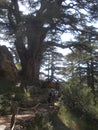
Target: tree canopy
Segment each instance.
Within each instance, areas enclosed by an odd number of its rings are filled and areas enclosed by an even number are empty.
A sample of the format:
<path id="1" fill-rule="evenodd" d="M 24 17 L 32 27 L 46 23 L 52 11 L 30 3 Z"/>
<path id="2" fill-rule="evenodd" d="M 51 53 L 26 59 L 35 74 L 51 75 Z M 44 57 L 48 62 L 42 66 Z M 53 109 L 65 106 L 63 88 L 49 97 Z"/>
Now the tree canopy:
<path id="1" fill-rule="evenodd" d="M 62 43 L 61 38 L 62 33 L 70 32 L 76 35 L 85 33 L 85 35 L 89 33 L 91 35 L 96 37 L 97 40 L 97 30 L 95 29 L 91 30 L 91 24 L 97 20 L 98 16 L 98 4 L 97 0 L 89 1 L 91 0 L 80 0 L 82 1 L 76 0 L 32 0 L 5 0 L 1 2 L 0 3 L 0 29 L 1 27 L 0 35 L 3 40 L 6 40 L 15 47 L 17 53 L 22 67 L 20 75 L 25 80 L 38 80 L 39 78 L 39 72 L 44 53 L 50 46 L 54 46 L 64 48 L 79 47 L 90 50 L 89 46 L 84 42 L 86 41 L 74 41 Z M 21 9 L 24 7 L 25 10 Z M 64 38 L 67 39 L 67 37 Z"/>

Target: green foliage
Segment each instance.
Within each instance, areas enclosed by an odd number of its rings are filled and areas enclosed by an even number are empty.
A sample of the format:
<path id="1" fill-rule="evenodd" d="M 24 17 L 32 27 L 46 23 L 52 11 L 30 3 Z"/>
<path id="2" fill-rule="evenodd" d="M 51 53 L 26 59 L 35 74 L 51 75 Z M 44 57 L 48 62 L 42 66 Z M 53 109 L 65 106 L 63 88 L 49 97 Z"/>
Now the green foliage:
<path id="1" fill-rule="evenodd" d="M 73 130 L 77 130 L 78 129 L 78 125 L 77 121 L 80 119 L 73 115 L 72 114 L 69 110 L 65 105 L 65 104 L 62 103 L 59 111 L 58 116 L 60 119 L 65 125 L 66 127 L 67 125 L 69 129 L 70 128 Z"/>
<path id="2" fill-rule="evenodd" d="M 14 91 L 15 85 L 14 83 L 5 78 L 0 78 L 0 94 L 3 94 Z"/>
<path id="3" fill-rule="evenodd" d="M 72 79 L 65 84 L 63 90 L 63 96 L 64 102 L 70 109 L 72 111 L 79 116 L 82 116 L 80 117 L 84 116 L 89 119 L 91 118 L 92 119 L 98 119 L 98 110 L 96 106 L 94 106 L 94 99 L 93 101 L 94 95 L 92 93 L 91 88 L 90 88 L 86 86 L 81 85 L 78 79 L 72 78 L 74 79 Z M 98 105 L 97 103 L 96 105 Z"/>
<path id="4" fill-rule="evenodd" d="M 65 125 L 66 126 L 72 130 L 97 130 L 98 128 L 98 126 L 97 121 L 92 121 L 94 120 L 90 121 L 87 121 L 84 117 L 78 116 L 72 112 L 70 110 L 66 105 L 62 103 L 59 111 L 58 116 L 60 119 Z"/>
<path id="5" fill-rule="evenodd" d="M 13 101 L 17 101 L 22 102 L 25 100 L 27 100 L 30 96 L 31 95 L 27 92 L 28 93 L 23 93 L 23 92 L 20 87 L 16 87 L 15 85 L 16 84 L 12 82 L 5 78 L 1 78 L 0 81 L 0 113 L 1 115 L 5 115 L 10 113 L 11 102 Z"/>
<path id="6" fill-rule="evenodd" d="M 50 120 L 48 116 L 43 117 L 41 116 L 37 116 L 35 120 L 31 122 L 28 123 L 26 130 L 53 130 L 52 127 Z"/>
<path id="7" fill-rule="evenodd" d="M 5 96 L 1 95 L 0 96 L 0 115 L 7 115 L 9 113 L 10 115 L 10 105 L 9 98 L 8 100 Z"/>
<path id="8" fill-rule="evenodd" d="M 0 113 L 1 115 L 5 115 L 9 113 L 10 111 L 10 107 L 11 103 L 10 105 L 12 98 L 13 100 L 13 94 L 15 93 L 13 93 L 15 90 L 15 84 L 7 79 L 5 78 L 0 78 Z"/>
<path id="9" fill-rule="evenodd" d="M 19 70 L 23 69 L 22 68 L 20 63 L 16 63 L 16 68 Z"/>

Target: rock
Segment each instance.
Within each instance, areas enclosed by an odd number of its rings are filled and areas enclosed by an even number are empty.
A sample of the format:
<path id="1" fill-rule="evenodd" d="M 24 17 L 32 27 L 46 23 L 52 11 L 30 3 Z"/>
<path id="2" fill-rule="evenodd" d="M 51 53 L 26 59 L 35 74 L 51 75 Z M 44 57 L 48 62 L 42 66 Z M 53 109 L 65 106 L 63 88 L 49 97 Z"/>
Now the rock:
<path id="1" fill-rule="evenodd" d="M 13 61 L 13 59 L 12 55 L 6 46 L 0 46 L 0 76 L 2 77 L 6 77 L 11 80 L 16 80 L 17 76 L 17 70 Z"/>
<path id="2" fill-rule="evenodd" d="M 0 125 L 0 130 L 5 130 L 6 129 L 6 125 Z"/>

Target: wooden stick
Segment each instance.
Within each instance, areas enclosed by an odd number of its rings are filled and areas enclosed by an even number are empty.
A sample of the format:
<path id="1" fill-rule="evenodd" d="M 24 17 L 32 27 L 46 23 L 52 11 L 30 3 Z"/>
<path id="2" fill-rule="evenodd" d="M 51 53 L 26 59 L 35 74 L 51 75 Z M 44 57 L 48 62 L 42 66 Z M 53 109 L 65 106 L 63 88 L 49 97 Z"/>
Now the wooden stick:
<path id="1" fill-rule="evenodd" d="M 10 130 L 13 130 L 15 127 L 16 120 L 16 116 L 17 116 L 19 111 L 18 106 L 18 102 L 17 101 L 13 103 L 11 109 L 12 115 L 11 119 Z"/>

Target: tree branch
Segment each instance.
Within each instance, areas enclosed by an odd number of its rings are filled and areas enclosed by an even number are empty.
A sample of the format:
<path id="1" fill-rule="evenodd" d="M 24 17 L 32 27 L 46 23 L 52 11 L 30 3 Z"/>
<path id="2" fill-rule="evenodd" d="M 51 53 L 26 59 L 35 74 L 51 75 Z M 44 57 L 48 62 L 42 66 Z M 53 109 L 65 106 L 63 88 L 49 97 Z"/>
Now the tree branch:
<path id="1" fill-rule="evenodd" d="M 87 46 L 85 43 L 75 42 L 67 42 L 66 44 L 62 43 L 61 44 L 53 42 L 48 42 L 50 41 L 46 42 L 45 41 L 44 46 L 47 48 L 51 46 L 54 46 L 59 47 L 63 49 L 70 48 L 70 47 L 81 48 L 85 50 L 90 53 L 92 52 L 92 48 Z"/>

